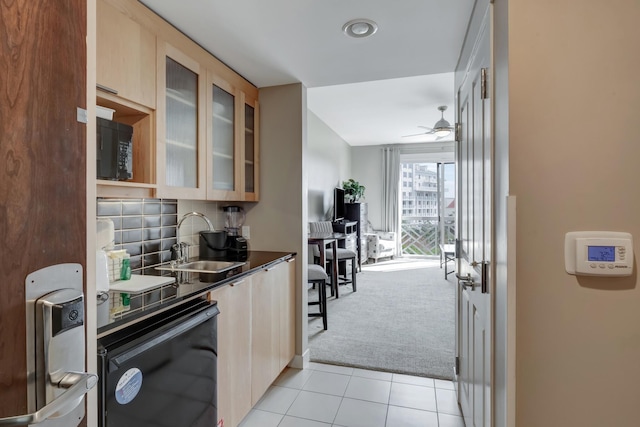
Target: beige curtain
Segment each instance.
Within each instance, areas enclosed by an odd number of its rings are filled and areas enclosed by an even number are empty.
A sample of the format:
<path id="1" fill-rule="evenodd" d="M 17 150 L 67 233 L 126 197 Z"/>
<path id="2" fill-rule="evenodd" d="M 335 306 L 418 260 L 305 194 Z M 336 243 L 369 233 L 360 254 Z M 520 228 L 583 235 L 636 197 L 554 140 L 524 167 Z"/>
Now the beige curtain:
<path id="1" fill-rule="evenodd" d="M 396 233 L 396 252 L 400 257 L 402 254 L 400 219 L 400 149 L 397 147 L 383 147 L 382 158 L 383 181 L 382 192 L 382 226 L 385 231 L 392 231 Z"/>

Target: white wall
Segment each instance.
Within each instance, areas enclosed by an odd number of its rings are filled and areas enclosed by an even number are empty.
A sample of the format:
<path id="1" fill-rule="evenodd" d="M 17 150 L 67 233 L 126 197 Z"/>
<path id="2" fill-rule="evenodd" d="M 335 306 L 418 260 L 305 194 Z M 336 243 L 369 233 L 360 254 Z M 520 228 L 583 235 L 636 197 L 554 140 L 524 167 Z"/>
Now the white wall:
<path id="1" fill-rule="evenodd" d="M 307 131 L 308 148 L 307 155 L 308 167 L 307 171 L 308 185 L 308 209 L 310 222 L 331 219 L 333 210 L 333 188 L 341 186 L 343 181 L 351 177 L 351 147 L 320 119 L 312 112 L 308 110 L 308 124 Z"/>
<path id="2" fill-rule="evenodd" d="M 380 230 L 382 222 L 382 190 L 383 176 L 381 168 L 382 166 L 382 146 L 377 145 L 371 146 L 360 146 L 352 147 L 352 162 L 351 166 L 352 174 L 352 178 L 366 187 L 364 197 L 361 201 L 368 203 L 368 218 L 374 229 Z"/>

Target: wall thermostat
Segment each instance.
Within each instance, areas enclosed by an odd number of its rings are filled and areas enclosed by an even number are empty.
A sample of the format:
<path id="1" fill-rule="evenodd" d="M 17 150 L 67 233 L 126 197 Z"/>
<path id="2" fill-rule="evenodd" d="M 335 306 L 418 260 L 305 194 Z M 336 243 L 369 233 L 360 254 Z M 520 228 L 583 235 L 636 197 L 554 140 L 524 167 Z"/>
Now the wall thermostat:
<path id="1" fill-rule="evenodd" d="M 565 239 L 565 268 L 567 273 L 577 275 L 600 276 L 630 276 L 633 271 L 633 243 L 631 234 L 622 232 L 590 231 L 566 232 Z"/>

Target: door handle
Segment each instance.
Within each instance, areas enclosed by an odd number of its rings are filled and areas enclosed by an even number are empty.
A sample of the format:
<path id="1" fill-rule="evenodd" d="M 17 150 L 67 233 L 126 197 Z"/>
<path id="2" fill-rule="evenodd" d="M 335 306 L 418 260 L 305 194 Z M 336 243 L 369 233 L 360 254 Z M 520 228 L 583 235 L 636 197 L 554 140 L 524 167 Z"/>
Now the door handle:
<path id="1" fill-rule="evenodd" d="M 0 426 L 20 426 L 36 424 L 43 422 L 52 416 L 65 409 L 65 406 L 72 403 L 76 399 L 81 398 L 95 386 L 98 380 L 97 375 L 88 373 L 81 373 L 69 372 L 62 377 L 60 381 L 55 385 L 59 388 L 67 388 L 67 390 L 56 399 L 37 411 L 29 414 L 0 418 Z"/>
<path id="2" fill-rule="evenodd" d="M 459 283 L 463 288 L 464 289 L 471 288 L 471 291 L 475 290 L 476 283 L 474 281 L 469 273 L 465 276 L 460 276 L 460 275 L 456 273 L 456 278 L 458 279 Z"/>

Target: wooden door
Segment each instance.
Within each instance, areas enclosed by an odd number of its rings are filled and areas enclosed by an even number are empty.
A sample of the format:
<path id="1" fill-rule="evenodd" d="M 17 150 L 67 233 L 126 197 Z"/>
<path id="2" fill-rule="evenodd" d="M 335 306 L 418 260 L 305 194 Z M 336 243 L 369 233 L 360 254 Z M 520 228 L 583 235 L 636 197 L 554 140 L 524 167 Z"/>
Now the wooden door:
<path id="1" fill-rule="evenodd" d="M 28 0 L 0 3 L 0 123 L 0 252 L 2 280 L 0 290 L 0 418 L 27 413 L 26 366 L 25 278 L 32 272 L 58 263 L 79 263 L 86 267 L 86 125 L 77 121 L 77 107 L 86 108 L 87 30 L 87 6 L 84 0 L 67 0 L 54 3 Z"/>
<path id="2" fill-rule="evenodd" d="M 468 73 L 458 90 L 458 107 L 460 128 L 458 136 L 459 210 L 459 244 L 457 304 L 458 311 L 457 328 L 457 367 L 458 395 L 467 427 L 487 427 L 491 426 L 492 334 L 492 227 L 493 186 L 491 104 L 488 82 L 490 58 L 489 8 L 476 43 L 476 49 L 471 56 Z"/>

